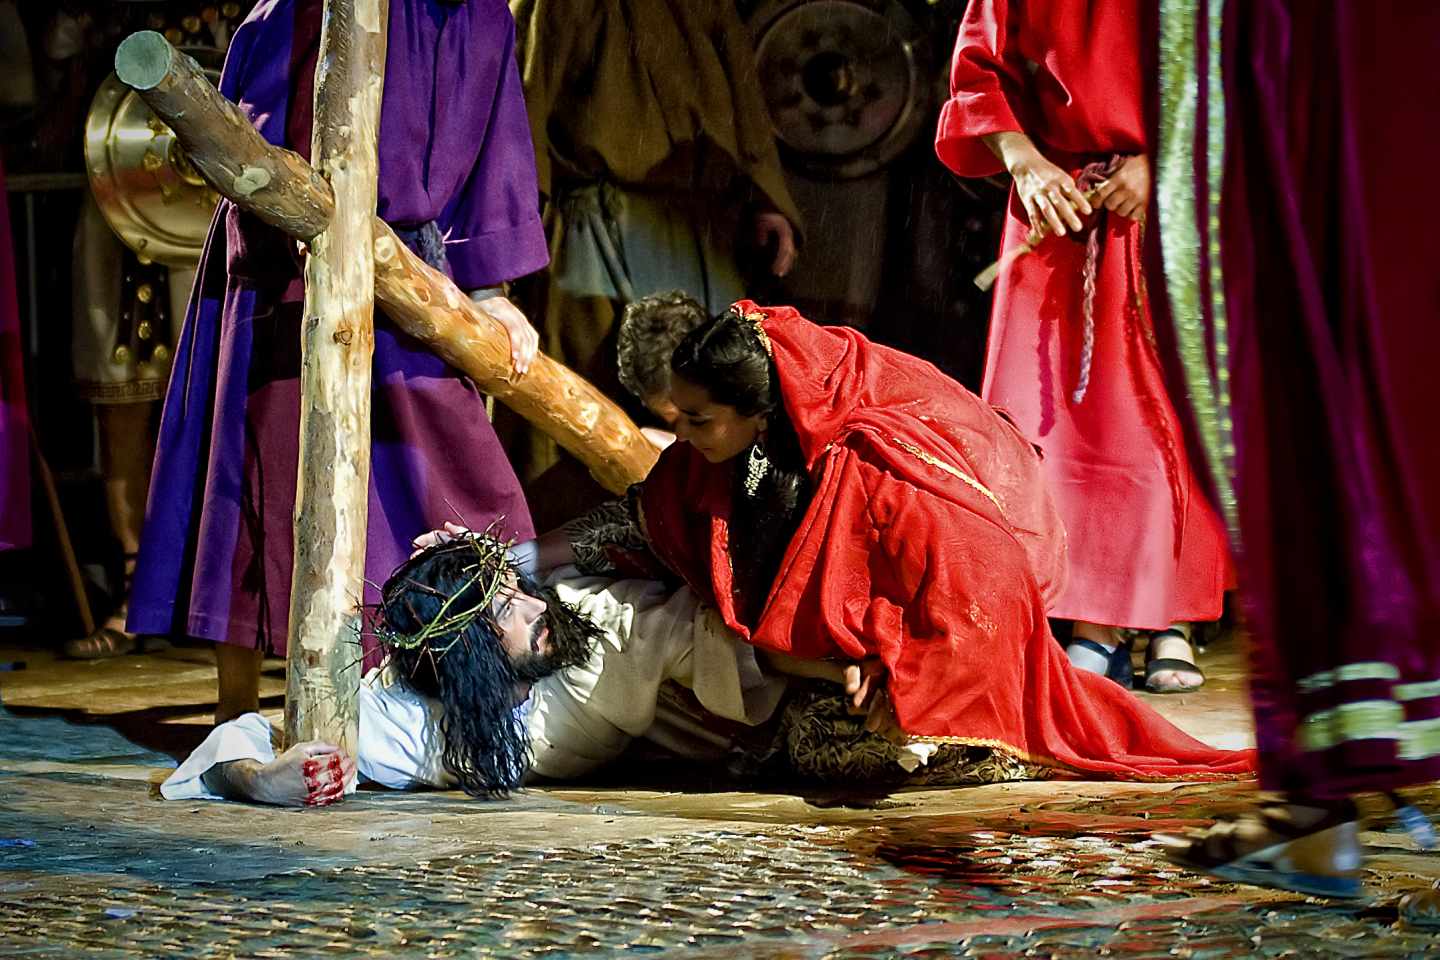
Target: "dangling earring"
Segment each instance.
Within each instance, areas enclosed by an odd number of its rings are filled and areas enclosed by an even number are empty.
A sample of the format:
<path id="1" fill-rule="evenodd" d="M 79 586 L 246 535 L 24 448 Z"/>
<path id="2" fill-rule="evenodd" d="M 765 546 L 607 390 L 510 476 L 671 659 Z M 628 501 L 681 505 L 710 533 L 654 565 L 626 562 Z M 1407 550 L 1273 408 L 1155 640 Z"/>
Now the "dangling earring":
<path id="1" fill-rule="evenodd" d="M 770 462 L 767 457 L 761 440 L 758 437 L 750 449 L 746 464 L 743 488 L 746 495 L 750 497 L 756 497 L 761 481 L 770 470 Z"/>

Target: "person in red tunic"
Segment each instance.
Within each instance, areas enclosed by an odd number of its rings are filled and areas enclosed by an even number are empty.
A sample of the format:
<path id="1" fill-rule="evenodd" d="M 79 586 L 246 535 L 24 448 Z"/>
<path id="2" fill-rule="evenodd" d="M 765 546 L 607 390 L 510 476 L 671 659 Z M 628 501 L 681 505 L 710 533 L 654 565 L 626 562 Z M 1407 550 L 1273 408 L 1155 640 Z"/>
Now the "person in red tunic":
<path id="1" fill-rule="evenodd" d="M 677 438 L 633 496 L 648 551 L 716 609 L 734 633 L 775 657 L 779 668 L 791 672 L 798 661 L 818 666 L 810 675 L 842 681 L 880 728 L 913 741 L 988 746 L 1067 773 L 1099 778 L 1196 778 L 1249 773 L 1254 751 L 1224 751 L 1197 742 L 1107 679 L 1072 667 L 1050 632 L 1045 610 L 1065 580 L 1065 536 L 1041 476 L 1039 455 L 1017 429 L 985 402 L 923 360 L 872 343 L 854 329 L 814 326 L 791 308 L 764 308 L 744 300 L 686 336 L 674 353 L 671 397 L 679 411 Z"/>
<path id="2" fill-rule="evenodd" d="M 936 145 L 940 160 L 961 177 L 982 177 L 1008 171 L 1014 180 L 1001 252 L 1015 251 L 1035 229 L 1050 233 L 1031 254 L 1015 259 L 997 280 L 982 394 L 1043 447 L 1045 475 L 1070 538 L 1070 582 L 1050 613 L 1075 622 L 1069 654 L 1076 664 L 1129 683 L 1131 661 L 1119 627 L 1150 633 L 1145 685 L 1158 692 L 1192 689 L 1204 682 L 1189 646 L 1191 623 L 1218 620 L 1230 570 L 1223 529 L 1194 478 L 1157 355 L 1141 272 L 1142 223 L 1150 186 L 1141 77 L 1140 0 L 971 0 L 952 56 L 951 95 L 940 116 Z"/>

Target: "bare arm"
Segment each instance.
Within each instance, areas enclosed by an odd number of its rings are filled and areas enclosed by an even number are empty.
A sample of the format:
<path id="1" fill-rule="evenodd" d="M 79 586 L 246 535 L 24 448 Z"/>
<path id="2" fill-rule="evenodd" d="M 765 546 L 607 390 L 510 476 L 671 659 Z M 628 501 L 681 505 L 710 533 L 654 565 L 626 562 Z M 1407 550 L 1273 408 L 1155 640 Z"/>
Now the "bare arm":
<path id="1" fill-rule="evenodd" d="M 228 800 L 237 801 L 255 801 L 255 792 L 253 788 L 255 775 L 264 765 L 258 761 L 249 759 L 240 759 L 216 764 L 200 776 L 207 790 Z"/>
<path id="2" fill-rule="evenodd" d="M 1093 208 L 1071 176 L 1046 158 L 1027 135 L 1019 131 L 1002 131 L 982 137 L 987 146 L 1002 162 L 1010 173 L 1033 230 L 1044 224 L 1057 235 L 1064 236 L 1068 229 L 1078 231 L 1083 227 L 1079 216 L 1091 214 Z"/>
<path id="3" fill-rule="evenodd" d="M 777 672 L 791 676 L 824 680 L 842 686 L 851 701 L 850 706 L 851 712 L 862 713 L 869 711 L 874 695 L 883 688 L 886 670 L 880 660 L 872 657 L 861 661 L 808 660 L 761 648 L 760 653 L 770 668 Z"/>
<path id="4" fill-rule="evenodd" d="M 806 660 L 770 650 L 760 649 L 759 652 L 766 665 L 771 668 L 774 672 L 796 677 L 826 680 L 838 684 L 844 684 L 846 664 L 840 661 L 822 660 Z"/>
<path id="5" fill-rule="evenodd" d="M 903 744 L 907 738 L 896 722 L 892 704 L 884 688 L 885 668 L 878 658 L 868 658 L 861 661 L 805 660 L 769 650 L 760 650 L 761 655 L 767 666 L 776 672 L 791 676 L 824 680 L 843 686 L 848 699 L 847 710 L 852 714 L 866 716 L 865 729 L 896 743 Z"/>
<path id="6" fill-rule="evenodd" d="M 230 800 L 288 806 L 324 806 L 343 800 L 346 785 L 355 777 L 356 763 L 334 745 L 313 741 L 296 745 L 267 764 L 253 759 L 238 759 L 216 764 L 202 775 L 202 782 L 208 790 Z"/>
<path id="7" fill-rule="evenodd" d="M 557 568 L 574 563 L 575 559 L 570 539 L 566 528 L 562 526 L 543 534 L 534 541 L 536 549 L 536 569 L 544 573 Z"/>

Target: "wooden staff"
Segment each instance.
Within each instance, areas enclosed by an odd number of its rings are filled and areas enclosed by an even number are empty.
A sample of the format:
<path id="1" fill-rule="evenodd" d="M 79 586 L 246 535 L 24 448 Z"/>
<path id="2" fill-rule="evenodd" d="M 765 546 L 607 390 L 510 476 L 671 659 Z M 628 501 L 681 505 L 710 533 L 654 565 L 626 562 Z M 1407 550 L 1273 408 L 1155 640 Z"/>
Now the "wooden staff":
<path id="1" fill-rule="evenodd" d="M 512 373 L 508 336 L 500 323 L 401 243 L 387 225 L 376 217 L 373 226 L 375 238 L 375 296 L 398 327 L 423 342 L 489 394 L 501 399 L 584 463 L 600 484 L 617 493 L 647 476 L 659 453 L 617 405 L 576 374 L 542 354 L 537 356 L 523 379 Z M 215 90 L 193 60 L 178 51 L 158 33 L 147 31 L 131 35 L 120 45 L 115 58 L 116 71 L 175 132 L 193 165 L 217 191 L 244 209 L 298 239 L 308 241 L 324 229 L 336 204 L 330 187 L 297 153 L 266 143 L 241 112 Z"/>
<path id="2" fill-rule="evenodd" d="M 305 263 L 305 299 L 302 317 L 298 469 L 288 640 L 285 736 L 289 745 L 314 739 L 335 743 L 353 757 L 359 742 L 356 697 L 360 679 L 361 587 L 364 581 L 370 463 L 370 400 L 373 345 L 374 269 L 372 228 L 377 202 L 377 148 L 387 43 L 388 0 L 325 0 L 315 81 L 311 155 L 317 173 L 330 184 L 335 205 L 326 228 L 311 239 Z"/>

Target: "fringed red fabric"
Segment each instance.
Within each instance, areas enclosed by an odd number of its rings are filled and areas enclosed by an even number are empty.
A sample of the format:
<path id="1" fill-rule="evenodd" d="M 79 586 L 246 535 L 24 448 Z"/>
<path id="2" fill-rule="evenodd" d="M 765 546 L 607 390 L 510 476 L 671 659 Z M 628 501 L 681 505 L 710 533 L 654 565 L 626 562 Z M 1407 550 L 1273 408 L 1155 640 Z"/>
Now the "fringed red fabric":
<path id="1" fill-rule="evenodd" d="M 812 501 L 788 549 L 758 623 L 744 624 L 737 618 L 729 550 L 730 464 L 712 465 L 683 442 L 668 449 L 644 484 L 641 503 L 647 534 L 658 557 L 715 604 L 730 627 L 757 646 L 805 658 L 882 658 L 900 726 L 914 737 L 999 747 L 1023 757 L 1099 778 L 1184 779 L 1245 775 L 1254 769 L 1254 753 L 1216 750 L 1190 737 L 1109 680 L 1073 669 L 1047 627 L 1046 603 L 1064 587 L 1065 535 L 1042 479 L 1037 451 L 1004 417 L 927 362 L 871 343 L 855 330 L 814 326 L 790 308 L 763 308 L 744 300 L 734 307 L 755 321 L 772 349 L 786 411 L 794 424 L 812 479 Z"/>

